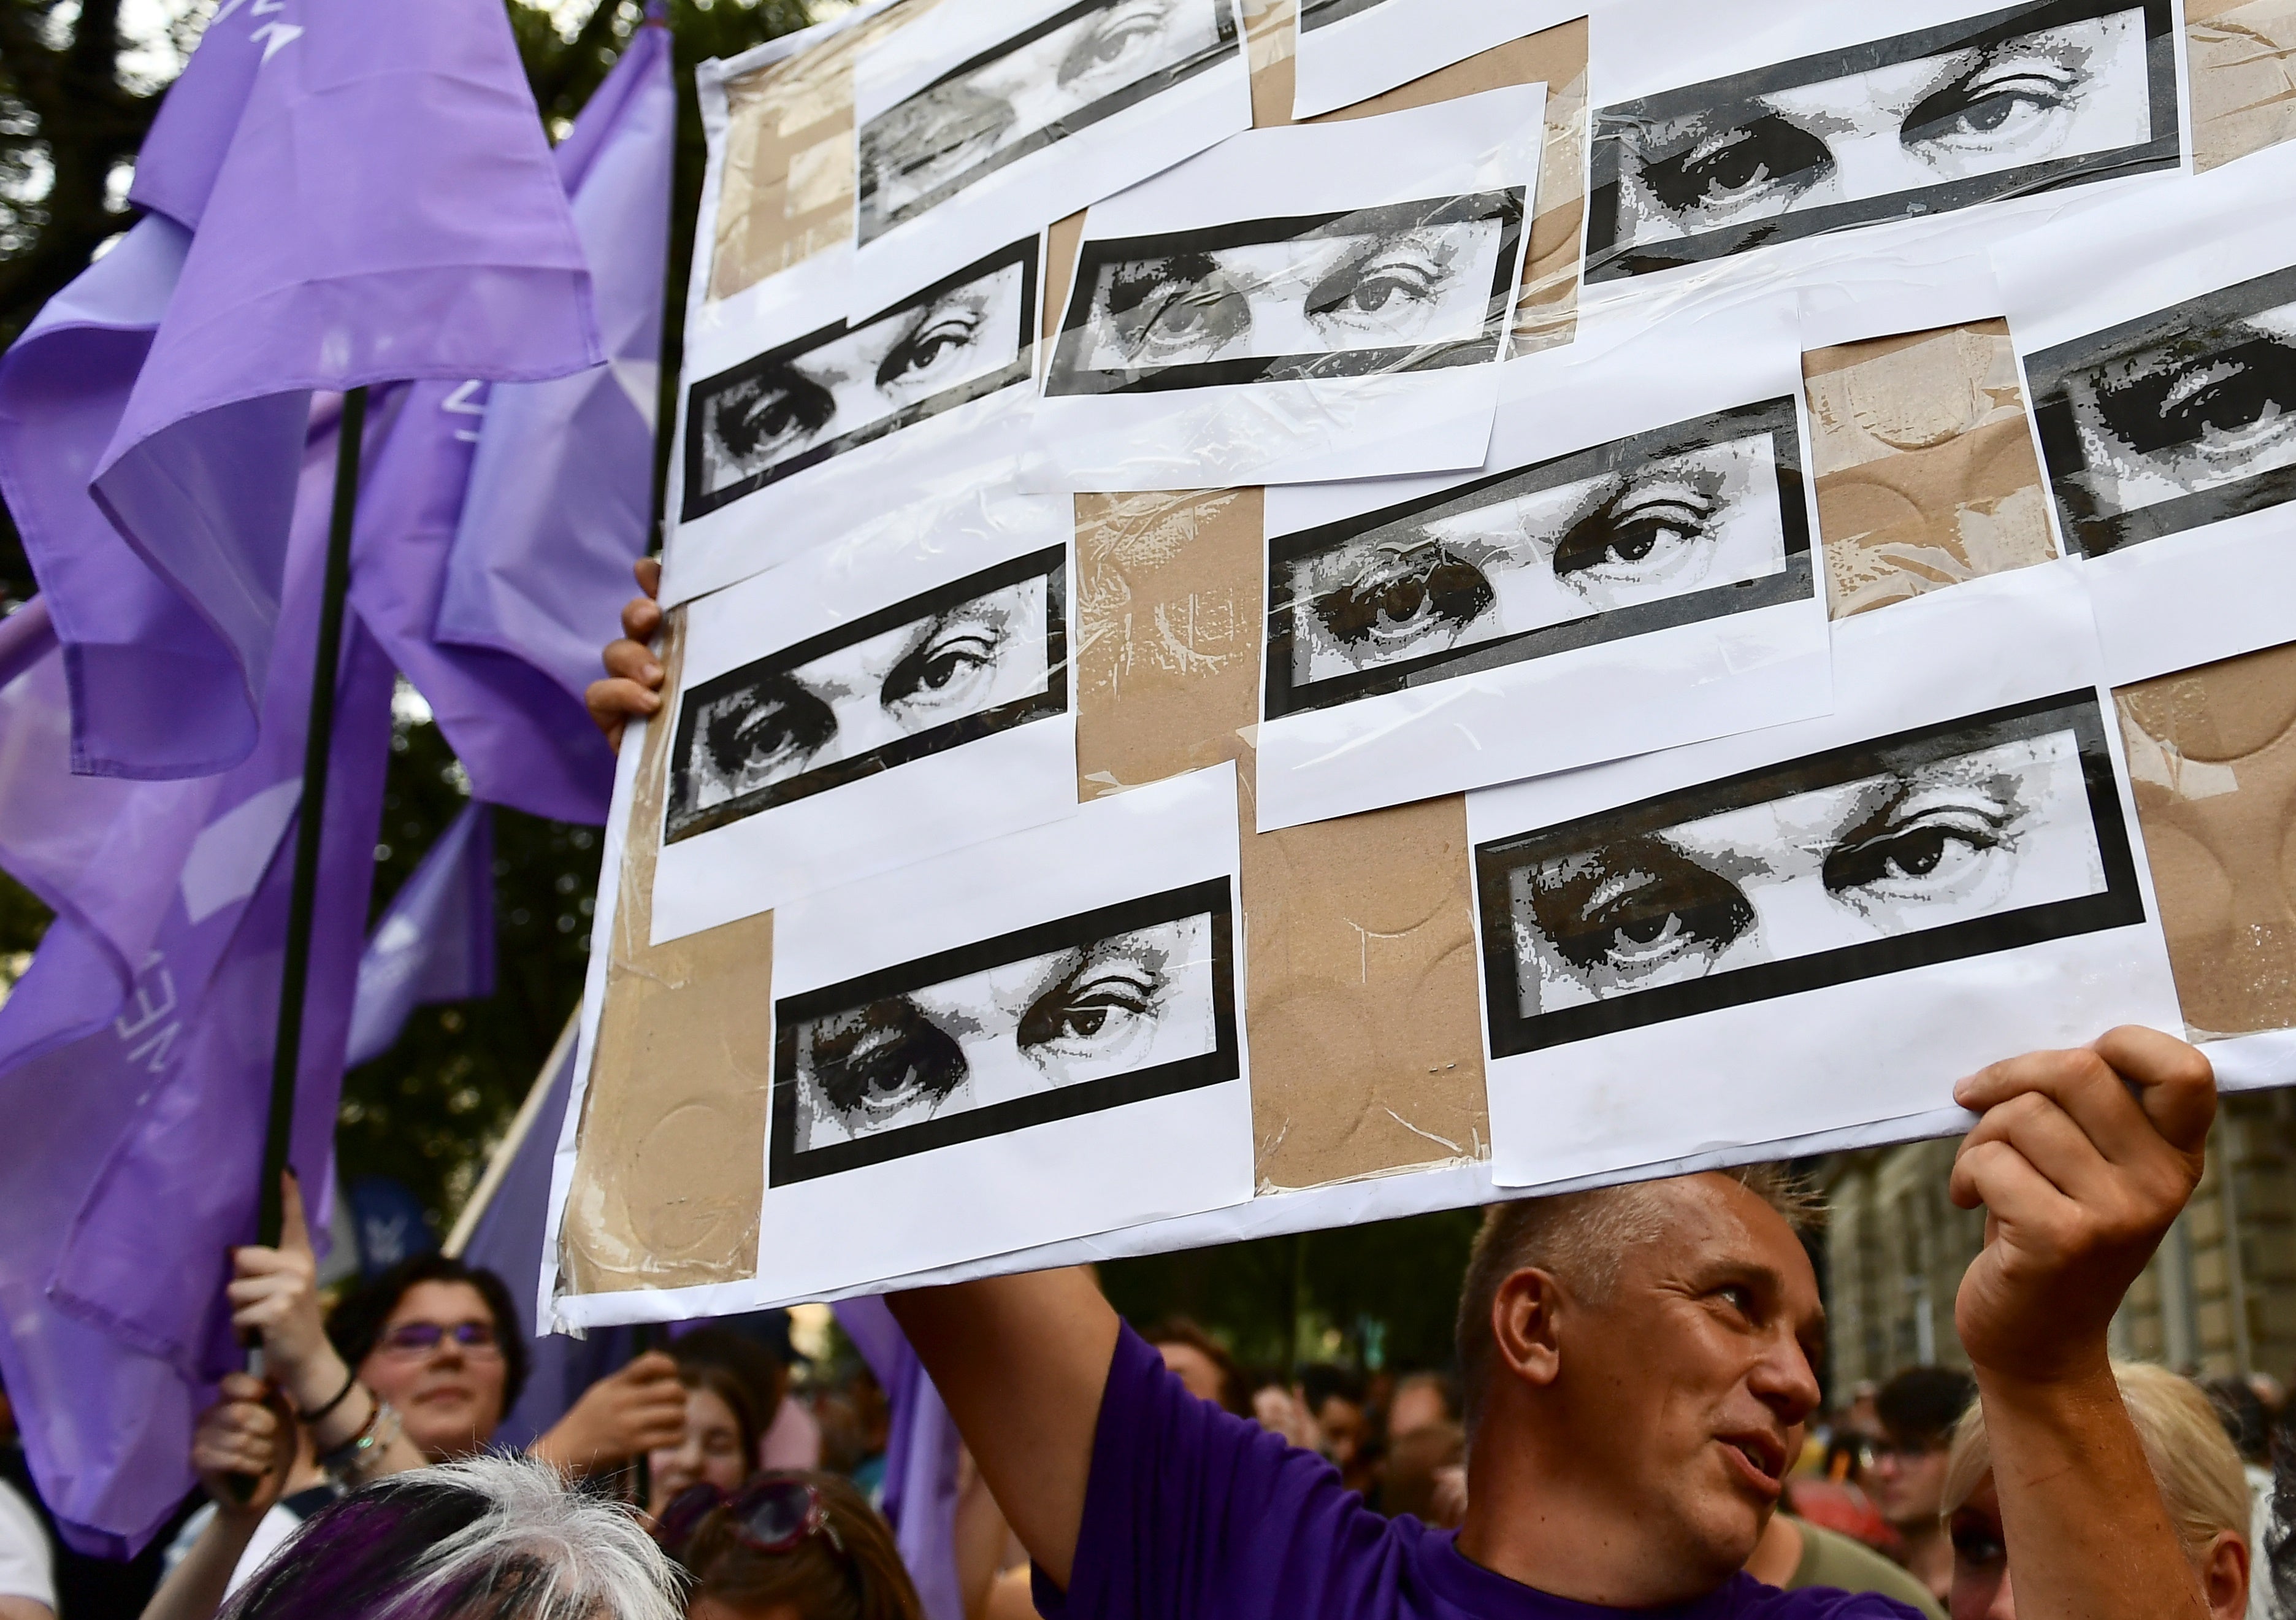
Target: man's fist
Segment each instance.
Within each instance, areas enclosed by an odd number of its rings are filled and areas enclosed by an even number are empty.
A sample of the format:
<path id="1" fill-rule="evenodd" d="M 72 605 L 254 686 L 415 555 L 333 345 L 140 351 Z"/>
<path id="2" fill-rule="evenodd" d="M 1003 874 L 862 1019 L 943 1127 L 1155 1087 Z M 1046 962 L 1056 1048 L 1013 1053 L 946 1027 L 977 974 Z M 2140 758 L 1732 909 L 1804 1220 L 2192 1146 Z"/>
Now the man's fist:
<path id="1" fill-rule="evenodd" d="M 655 600 L 660 588 L 660 565 L 654 558 L 644 558 L 636 563 L 634 572 L 643 594 L 625 604 L 621 616 L 624 637 L 607 645 L 601 658 L 608 676 L 591 683 L 585 693 L 587 710 L 611 745 L 619 747 L 625 724 L 632 718 L 649 718 L 659 711 L 664 671 L 648 645 L 661 625 L 661 613 Z"/>
<path id="2" fill-rule="evenodd" d="M 1994 1065 L 1959 1083 L 1955 1098 L 1982 1116 L 1960 1146 L 1949 1186 L 1956 1205 L 1987 1209 L 1985 1246 L 1964 1276 L 1956 1301 L 1956 1328 L 1973 1366 L 2038 1383 L 2097 1372 L 2106 1365 L 2106 1325 L 2200 1180 L 2217 1098 L 2211 1065 L 2194 1047 L 2153 1030 L 2124 1025 L 2082 1049 L 2037 1053 Z"/>
<path id="3" fill-rule="evenodd" d="M 218 1402 L 201 1414 L 195 1426 L 191 1452 L 192 1465 L 201 1484 L 226 1517 L 258 1518 L 280 1499 L 298 1453 L 299 1438 L 295 1418 L 278 1390 L 244 1373 L 232 1373 L 220 1381 Z"/>

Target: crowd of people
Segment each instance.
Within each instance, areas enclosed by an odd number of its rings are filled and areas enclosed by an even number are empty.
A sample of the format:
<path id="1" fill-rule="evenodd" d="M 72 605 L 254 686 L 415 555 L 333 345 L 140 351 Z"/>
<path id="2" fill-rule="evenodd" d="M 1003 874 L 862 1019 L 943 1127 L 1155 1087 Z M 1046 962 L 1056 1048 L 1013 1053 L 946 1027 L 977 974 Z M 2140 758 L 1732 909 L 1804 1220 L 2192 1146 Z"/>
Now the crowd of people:
<path id="1" fill-rule="evenodd" d="M 1916 1368 L 1824 1411 L 1824 1314 L 1804 1236 L 1823 1213 L 1793 1177 L 1763 1165 L 1505 1203 L 1488 1210 L 1461 1286 L 1453 1368 L 1367 1379 L 1339 1367 L 1255 1378 L 1195 1324 L 1127 1325 L 1086 1270 L 1044 1271 L 911 1291 L 888 1300 L 966 1444 L 952 1530 L 966 1620 L 1595 1620 L 1611 1611 L 1660 1611 L 1677 1620 L 2225 1620 L 2296 1612 L 2296 1465 L 2276 1446 L 2278 1390 L 2112 1361 L 2109 1321 L 2201 1179 L 2216 1091 L 2207 1060 L 2181 1040 L 2130 1027 L 2079 1049 L 2012 1057 L 1960 1082 L 1956 1098 L 1977 1117 L 1950 1173 L 1955 1202 L 1987 1210 L 1987 1241 L 1960 1286 L 1954 1328 L 1968 1369 Z M 632 1359 L 516 1456 L 492 1444 L 525 1377 L 525 1346 L 503 1280 L 442 1255 L 412 1259 L 327 1306 L 292 1182 L 280 1244 L 236 1250 L 227 1300 L 264 1372 L 226 1377 L 190 1439 L 208 1507 L 184 1526 L 145 1620 L 928 1620 L 872 1493 L 885 1412 L 863 1385 L 802 1413 L 780 1359 L 739 1331 L 706 1326 Z M 652 603 L 636 602 L 592 702 L 603 724 L 656 708 Z M 0 1620 L 54 1620 L 20 1497 L 0 1482 Z M 790 1453 L 794 1429 L 839 1453 L 842 1474 Z"/>

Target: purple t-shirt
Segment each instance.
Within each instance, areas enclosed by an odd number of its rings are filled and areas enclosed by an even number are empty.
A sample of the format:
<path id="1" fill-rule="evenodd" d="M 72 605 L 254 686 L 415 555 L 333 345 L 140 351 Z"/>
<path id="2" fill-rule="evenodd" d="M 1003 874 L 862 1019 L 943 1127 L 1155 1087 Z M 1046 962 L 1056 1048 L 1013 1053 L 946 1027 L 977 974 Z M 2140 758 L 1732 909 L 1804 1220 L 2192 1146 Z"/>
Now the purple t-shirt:
<path id="1" fill-rule="evenodd" d="M 1119 1336 L 1103 1403 L 1070 1585 L 1065 1596 L 1038 1572 L 1033 1595 L 1048 1620 L 1602 1620 L 1626 1613 L 1552 1597 L 1475 1565 L 1456 1550 L 1455 1533 L 1431 1530 L 1414 1517 L 1390 1519 L 1366 1508 L 1328 1462 L 1188 1393 L 1152 1349 L 1128 1328 Z M 1675 1620 L 1920 1620 L 1915 1612 L 1883 1597 L 1813 1588 L 1784 1593 L 1741 1574 L 1708 1599 L 1670 1609 L 1633 1612 Z"/>

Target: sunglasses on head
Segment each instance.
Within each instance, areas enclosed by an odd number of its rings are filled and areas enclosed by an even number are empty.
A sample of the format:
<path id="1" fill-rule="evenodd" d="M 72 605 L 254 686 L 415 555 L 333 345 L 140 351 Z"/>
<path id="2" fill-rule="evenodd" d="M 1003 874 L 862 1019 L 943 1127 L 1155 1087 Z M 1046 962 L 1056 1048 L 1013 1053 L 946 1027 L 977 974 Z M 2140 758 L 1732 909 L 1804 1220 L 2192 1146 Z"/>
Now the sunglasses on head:
<path id="1" fill-rule="evenodd" d="M 496 1331 L 490 1323 L 466 1321 L 449 1326 L 423 1321 L 404 1323 L 381 1336 L 377 1348 L 399 1354 L 430 1353 L 449 1337 L 466 1352 L 480 1353 L 497 1349 Z"/>
<path id="2" fill-rule="evenodd" d="M 656 1525 L 656 1539 L 675 1555 L 680 1557 L 708 1519 L 721 1514 L 734 1537 L 752 1550 L 774 1556 L 791 1551 L 818 1532 L 841 1558 L 847 1550 L 816 1490 L 804 1479 L 768 1474 L 729 1495 L 713 1484 L 698 1484 L 682 1492 L 667 1506 Z"/>

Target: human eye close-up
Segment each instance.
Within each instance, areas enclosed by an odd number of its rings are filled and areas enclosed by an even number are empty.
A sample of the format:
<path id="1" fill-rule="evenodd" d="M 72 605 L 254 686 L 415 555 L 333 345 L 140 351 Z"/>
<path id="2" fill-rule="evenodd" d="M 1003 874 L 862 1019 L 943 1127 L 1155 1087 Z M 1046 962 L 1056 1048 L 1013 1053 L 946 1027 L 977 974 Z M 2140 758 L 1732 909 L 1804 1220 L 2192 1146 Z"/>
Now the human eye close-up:
<path id="1" fill-rule="evenodd" d="M 1601 607 L 1614 606 L 1652 594 L 1670 594 L 1702 579 L 1714 548 L 1713 536 L 1723 505 L 1717 480 L 1696 472 L 1658 467 L 1641 475 L 1570 526 L 1555 543 L 1551 563 L 1558 582 Z"/>
<path id="2" fill-rule="evenodd" d="M 2082 70 L 2046 49 L 2035 47 L 2007 53 L 1991 53 L 1979 67 L 1920 102 L 1903 119 L 1898 138 L 1907 148 L 1982 153 L 2050 145 L 2056 139 L 2087 79 Z"/>
<path id="3" fill-rule="evenodd" d="M 1084 952 L 1084 959 L 1031 1002 L 1019 1022 L 1015 1038 L 1022 1054 L 1057 1080 L 1078 1077 L 1069 1071 L 1111 1072 L 1136 1061 L 1153 1042 L 1162 1003 L 1170 985 L 1165 951 L 1134 934 L 1100 942 Z"/>
<path id="4" fill-rule="evenodd" d="M 1135 364 L 1166 365 L 1209 361 L 1248 339 L 1251 325 L 1247 290 L 1208 253 L 1198 252 L 1115 265 L 1108 272 L 1103 309 L 1111 343 L 1123 359 Z"/>
<path id="5" fill-rule="evenodd" d="M 876 388 L 898 403 L 906 404 L 931 395 L 961 376 L 979 345 L 987 317 L 984 300 L 968 288 L 946 296 L 914 314 L 900 317 L 902 330 L 874 368 Z"/>
<path id="6" fill-rule="evenodd" d="M 1012 630 L 1008 616 L 976 604 L 929 622 L 923 634 L 887 674 L 881 686 L 880 703 L 890 712 L 935 712 L 972 703 L 993 683 Z"/>
<path id="7" fill-rule="evenodd" d="M 713 423 L 720 445 L 736 465 L 749 470 L 759 470 L 814 441 L 834 419 L 837 407 L 830 391 L 793 366 L 781 366 L 731 389 L 717 404 Z"/>
<path id="8" fill-rule="evenodd" d="M 1779 115 L 1749 109 L 1743 118 L 1729 121 L 1716 119 L 1675 140 L 1664 156 L 1644 155 L 1636 172 L 1659 207 L 1686 224 L 1703 226 L 1786 211 L 1800 195 L 1822 184 L 1833 171 L 1833 160 L 1824 140 Z"/>
<path id="9" fill-rule="evenodd" d="M 1453 548 L 1432 541 L 1398 550 L 1383 550 L 1366 561 L 1354 577 L 1316 596 L 1311 609 L 1323 631 L 1341 646 L 1369 654 L 1386 654 L 1432 645 L 1450 646 L 1450 638 L 1488 614 L 1496 602 L 1494 588 L 1481 569 Z"/>
<path id="10" fill-rule="evenodd" d="M 1702 976 L 1755 925 L 1753 910 L 1734 884 L 1652 836 L 1585 854 L 1546 862 L 1529 874 L 1531 918 L 1559 958 L 1598 996 Z"/>
<path id="11" fill-rule="evenodd" d="M 1459 246 L 1437 230 L 1414 231 L 1351 251 L 1309 287 L 1303 308 L 1309 321 L 1334 349 L 1349 347 L 1352 340 L 1408 341 L 1421 336 L 1442 306 L 1461 272 Z"/>
<path id="12" fill-rule="evenodd" d="M 1939 908 L 1952 908 L 1956 915 L 1982 909 L 1999 899 L 2014 872 L 2026 806 L 2014 773 L 1949 762 L 1926 781 L 1911 779 L 1886 787 L 1883 802 L 1841 835 L 1822 859 L 1823 880 L 1829 893 L 1884 928 L 1894 923 L 1921 925 Z"/>
<path id="13" fill-rule="evenodd" d="M 2237 329 L 2205 343 L 2179 344 L 2175 350 L 2113 369 L 2098 381 L 2097 408 L 2103 424 L 2128 453 L 2160 463 L 2171 476 L 2186 463 L 2194 473 L 2239 472 L 2296 437 L 2296 349 L 2275 335 L 2252 332 L 2243 339 Z"/>
<path id="14" fill-rule="evenodd" d="M 1056 82 L 1063 87 L 1080 90 L 1111 88 L 1131 81 L 1169 53 L 1163 47 L 1177 24 L 1182 0 L 1119 0 L 1088 20 L 1063 54 L 1055 72 Z"/>
<path id="15" fill-rule="evenodd" d="M 716 704 L 703 720 L 701 741 L 710 764 L 732 797 L 794 774 L 832 743 L 839 728 L 830 706 L 785 673 L 770 678 Z"/>
<path id="16" fill-rule="evenodd" d="M 875 1124 L 917 1105 L 937 1103 L 951 1095 L 967 1079 L 968 1066 L 956 1040 L 936 1024 L 907 997 L 895 996 L 816 1021 L 808 1031 L 809 1071 L 822 1099 L 850 1126 Z"/>

